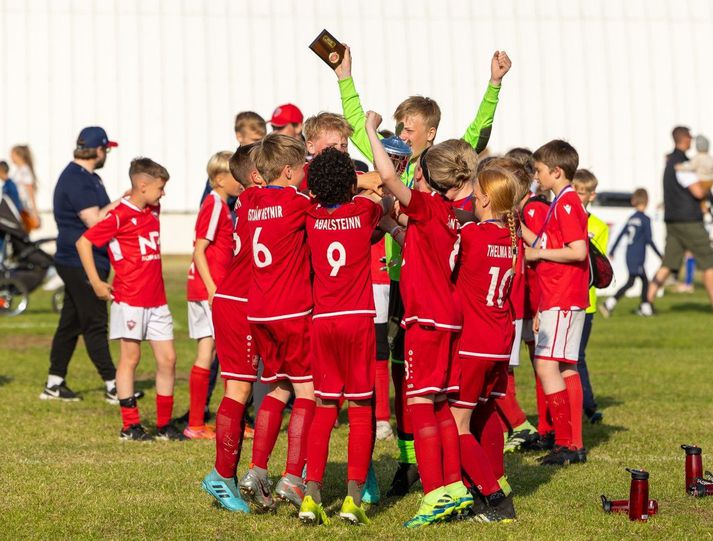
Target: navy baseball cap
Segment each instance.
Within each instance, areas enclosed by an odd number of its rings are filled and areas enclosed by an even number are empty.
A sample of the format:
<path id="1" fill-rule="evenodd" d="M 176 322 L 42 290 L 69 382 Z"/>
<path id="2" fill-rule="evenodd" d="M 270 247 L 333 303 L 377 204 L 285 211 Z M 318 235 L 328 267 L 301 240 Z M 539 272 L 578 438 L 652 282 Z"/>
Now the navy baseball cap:
<path id="1" fill-rule="evenodd" d="M 87 127 L 81 130 L 77 140 L 77 149 L 87 149 L 101 147 L 118 147 L 118 142 L 110 141 L 104 129 L 97 126 L 90 126 L 92 127 Z"/>

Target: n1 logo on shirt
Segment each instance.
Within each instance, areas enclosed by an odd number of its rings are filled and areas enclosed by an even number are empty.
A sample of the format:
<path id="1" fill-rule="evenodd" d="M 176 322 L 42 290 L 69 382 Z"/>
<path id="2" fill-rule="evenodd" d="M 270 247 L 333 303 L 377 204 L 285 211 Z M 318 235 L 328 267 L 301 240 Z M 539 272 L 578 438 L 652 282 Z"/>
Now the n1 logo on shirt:
<path id="1" fill-rule="evenodd" d="M 160 235 L 158 231 L 153 231 L 149 233 L 149 240 L 141 236 L 138 236 L 139 245 L 141 254 L 143 256 L 147 255 L 148 248 L 153 252 L 155 252 L 158 250 L 159 240 L 159 235 Z"/>
<path id="2" fill-rule="evenodd" d="M 334 241 L 328 246 L 326 256 L 327 256 L 327 260 L 332 269 L 330 273 L 330 277 L 335 277 L 339 272 L 340 268 L 346 265 L 346 251 L 344 245 L 337 241 Z M 337 257 L 335 258 L 335 253 Z"/>
<path id="3" fill-rule="evenodd" d="M 489 273 L 491 277 L 488 293 L 486 297 L 486 306 L 494 306 L 497 304 L 497 308 L 502 308 L 504 303 L 504 296 L 507 286 L 513 275 L 513 270 L 509 269 L 504 273 L 501 280 L 499 280 L 501 268 L 494 266 L 490 268 Z M 495 300 L 496 289 L 498 297 Z M 498 282 L 500 282 L 499 288 L 498 286 Z"/>

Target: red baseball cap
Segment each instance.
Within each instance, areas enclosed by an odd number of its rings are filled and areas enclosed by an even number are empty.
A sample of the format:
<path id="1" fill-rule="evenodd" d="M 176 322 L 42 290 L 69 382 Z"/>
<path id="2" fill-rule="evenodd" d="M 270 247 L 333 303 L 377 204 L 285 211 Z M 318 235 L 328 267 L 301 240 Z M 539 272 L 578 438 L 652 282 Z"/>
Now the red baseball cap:
<path id="1" fill-rule="evenodd" d="M 270 120 L 270 124 L 276 127 L 282 127 L 292 123 L 299 124 L 303 122 L 303 115 L 299 108 L 293 104 L 288 103 L 286 104 L 280 105 L 274 110 Z"/>

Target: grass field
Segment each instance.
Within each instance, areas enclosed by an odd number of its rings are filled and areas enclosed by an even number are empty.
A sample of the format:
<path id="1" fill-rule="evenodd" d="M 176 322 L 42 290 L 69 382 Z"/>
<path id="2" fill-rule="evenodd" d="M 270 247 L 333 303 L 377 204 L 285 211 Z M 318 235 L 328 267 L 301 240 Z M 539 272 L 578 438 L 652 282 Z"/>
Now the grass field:
<path id="1" fill-rule="evenodd" d="M 657 305 L 659 316 L 646 320 L 633 315 L 634 300 L 623 300 L 612 319 L 596 318 L 588 357 L 596 395 L 605 415 L 603 425 L 585 427 L 585 443 L 590 451 L 588 464 L 559 469 L 538 466 L 534 455 L 513 455 L 506 457 L 507 471 L 516 496 L 517 522 L 503 525 L 447 524 L 410 532 L 400 526 L 416 510 L 419 494 L 415 491 L 402 501 L 383 503 L 370 509 L 373 525 L 359 529 L 339 523 L 317 529 L 302 527 L 293 508 L 282 506 L 275 515 L 234 515 L 213 506 L 198 484 L 212 466 L 214 443 L 203 441 L 139 444 L 118 441 L 120 421 L 118 409 L 103 402 L 103 387 L 81 343 L 70 366 L 69 385 L 85 397 L 79 404 L 38 401 L 46 376 L 50 343 L 58 318 L 50 309 L 50 296 L 40 291 L 32 295 L 28 314 L 0 321 L 0 539 L 61 539 L 74 538 L 113 539 L 355 539 L 367 537 L 379 539 L 551 539 L 573 541 L 581 539 L 713 539 L 713 498 L 694 499 L 683 493 L 684 456 L 679 444 L 696 443 L 703 447 L 705 468 L 713 470 L 713 315 L 703 294 L 667 296 Z M 188 404 L 188 376 L 195 346 L 187 337 L 184 283 L 187 258 L 166 258 L 165 275 L 175 323 L 178 357 L 176 411 L 181 414 Z M 603 514 L 598 495 L 628 498 L 629 476 L 624 467 L 641 467 L 651 471 L 650 494 L 659 501 L 660 513 L 647 523 L 630 523 L 626 517 Z M 347 427 L 344 423 L 334 433 L 324 493 L 331 514 L 338 510 L 345 484 Z M 143 418 L 152 426 L 154 417 L 153 361 L 147 348 L 137 383 L 148 395 L 140 404 Z M 382 490 L 387 488 L 395 468 L 396 442 L 377 442 L 374 459 Z M 535 412 L 531 370 L 526 366 L 518 369 L 520 399 L 527 412 Z M 284 463 L 285 437 L 281 436 L 272 463 L 272 475 L 279 475 Z M 248 441 L 243 451 L 239 472 L 245 471 L 251 446 Z M 212 405 L 216 408 L 220 397 L 218 391 Z"/>

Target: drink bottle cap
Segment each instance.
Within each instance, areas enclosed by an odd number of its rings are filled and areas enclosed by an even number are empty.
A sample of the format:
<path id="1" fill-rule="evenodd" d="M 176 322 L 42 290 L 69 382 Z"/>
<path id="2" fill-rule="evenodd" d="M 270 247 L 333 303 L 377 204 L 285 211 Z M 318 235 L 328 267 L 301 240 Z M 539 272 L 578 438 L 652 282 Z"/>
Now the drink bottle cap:
<path id="1" fill-rule="evenodd" d="M 699 447 L 692 445 L 688 445 L 684 444 L 680 446 L 685 451 L 687 455 L 699 455 L 702 453 L 702 449 Z"/>
<path id="2" fill-rule="evenodd" d="M 630 472 L 632 477 L 632 480 L 648 480 L 649 478 L 649 472 L 645 471 L 646 470 L 634 469 L 626 468 L 626 471 Z"/>

